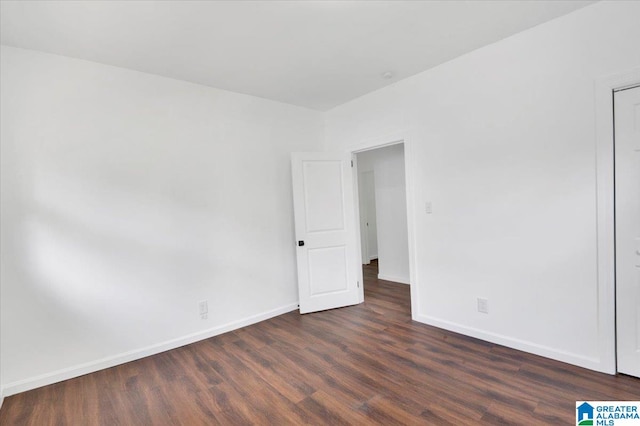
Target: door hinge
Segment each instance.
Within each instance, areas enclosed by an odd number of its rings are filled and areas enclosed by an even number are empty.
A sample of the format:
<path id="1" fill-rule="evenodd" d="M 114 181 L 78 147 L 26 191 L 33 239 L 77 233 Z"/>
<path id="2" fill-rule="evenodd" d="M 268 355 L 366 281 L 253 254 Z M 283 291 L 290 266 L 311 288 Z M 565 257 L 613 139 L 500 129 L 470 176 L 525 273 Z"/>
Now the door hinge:
<path id="1" fill-rule="evenodd" d="M 357 286 L 359 289 L 359 281 L 357 281 Z"/>
<path id="2" fill-rule="evenodd" d="M 353 161 L 352 159 L 351 161 L 351 167 L 353 167 L 354 166 Z"/>

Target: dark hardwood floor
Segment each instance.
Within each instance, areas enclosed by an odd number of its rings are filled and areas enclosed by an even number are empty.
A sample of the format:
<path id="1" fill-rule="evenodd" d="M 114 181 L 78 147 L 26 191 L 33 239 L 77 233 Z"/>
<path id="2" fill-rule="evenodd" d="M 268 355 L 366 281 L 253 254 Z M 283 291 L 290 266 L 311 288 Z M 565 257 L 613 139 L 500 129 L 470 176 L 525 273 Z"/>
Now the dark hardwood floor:
<path id="1" fill-rule="evenodd" d="M 376 263 L 365 268 L 365 304 L 302 316 L 292 312 L 258 324 L 164 353 L 81 377 L 6 398 L 0 413 L 0 425 L 102 425 L 307 424 L 456 424 L 575 424 L 575 400 L 640 400 L 640 379 L 624 376 L 609 376 L 452 333 L 411 321 L 409 286 L 378 280 Z"/>

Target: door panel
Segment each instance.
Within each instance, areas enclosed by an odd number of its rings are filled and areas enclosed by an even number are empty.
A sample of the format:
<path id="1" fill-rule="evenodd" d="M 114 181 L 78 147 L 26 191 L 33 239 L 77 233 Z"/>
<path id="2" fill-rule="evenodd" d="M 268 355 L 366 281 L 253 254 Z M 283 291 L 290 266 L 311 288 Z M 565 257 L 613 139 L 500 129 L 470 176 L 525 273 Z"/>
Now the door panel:
<path id="1" fill-rule="evenodd" d="M 292 169 L 295 225 L 297 244 L 298 285 L 299 289 L 300 313 L 307 313 L 361 303 L 361 273 L 358 252 L 353 187 L 350 155 L 339 153 L 293 153 L 292 158 Z"/>
<path id="2" fill-rule="evenodd" d="M 617 363 L 619 372 L 640 377 L 640 87 L 616 92 L 614 96 L 615 126 L 615 168 L 616 254 L 616 317 L 617 339 Z"/>
<path id="3" fill-rule="evenodd" d="M 344 231 L 345 224 L 344 219 L 344 200 L 342 165 L 340 161 L 303 161 L 303 172 L 306 221 L 307 232 Z"/>
<path id="4" fill-rule="evenodd" d="M 345 245 L 336 247 L 323 247 L 308 250 L 309 275 L 310 283 L 310 297 L 349 290 L 348 289 L 347 272 L 347 257 Z"/>

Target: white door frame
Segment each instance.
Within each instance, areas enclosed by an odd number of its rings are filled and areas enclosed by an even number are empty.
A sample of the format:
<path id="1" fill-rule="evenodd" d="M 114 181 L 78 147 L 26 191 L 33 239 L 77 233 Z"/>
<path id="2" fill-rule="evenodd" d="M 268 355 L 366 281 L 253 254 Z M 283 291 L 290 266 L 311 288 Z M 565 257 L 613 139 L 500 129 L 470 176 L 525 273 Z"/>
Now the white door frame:
<path id="1" fill-rule="evenodd" d="M 366 151 L 398 144 L 404 144 L 404 154 L 405 176 L 407 222 L 408 242 L 409 266 L 409 277 L 411 304 L 411 313 L 412 319 L 417 321 L 419 313 L 419 303 L 417 279 L 416 264 L 415 229 L 414 193 L 413 188 L 414 183 L 413 174 L 413 166 L 411 161 L 413 149 L 408 136 L 406 132 L 395 133 L 366 140 L 358 144 L 353 146 L 349 149 L 353 162 L 354 166 L 352 170 L 354 174 L 354 191 L 356 200 L 359 200 L 358 183 L 358 171 L 356 158 L 356 154 Z M 359 207 L 359 203 L 356 203 L 356 216 L 360 218 Z M 357 241 L 361 241 L 360 236 L 360 226 L 356 227 L 358 233 Z M 362 288 L 361 300 L 364 300 L 363 285 Z M 359 256 L 362 257 L 361 251 Z"/>
<path id="2" fill-rule="evenodd" d="M 616 374 L 616 337 L 615 320 L 616 316 L 615 305 L 615 258 L 614 163 L 614 122 L 613 97 L 614 91 L 635 85 L 640 84 L 640 69 L 635 69 L 627 72 L 603 78 L 596 81 L 595 93 L 596 111 L 596 171 L 597 237 L 598 297 L 598 341 L 600 370 L 610 374 Z"/>

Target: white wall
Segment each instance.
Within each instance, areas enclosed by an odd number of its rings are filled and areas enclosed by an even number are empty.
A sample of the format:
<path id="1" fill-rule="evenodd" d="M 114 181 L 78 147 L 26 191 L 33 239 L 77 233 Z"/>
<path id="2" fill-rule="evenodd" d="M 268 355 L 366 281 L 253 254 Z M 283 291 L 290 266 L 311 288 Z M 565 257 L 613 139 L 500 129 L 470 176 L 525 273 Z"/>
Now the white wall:
<path id="1" fill-rule="evenodd" d="M 371 150 L 357 154 L 359 174 L 369 171 L 374 171 L 375 189 L 375 202 L 377 237 L 377 248 L 379 272 L 378 277 L 382 279 L 409 284 L 409 263 L 407 229 L 406 189 L 405 180 L 404 147 L 403 143 L 390 146 Z"/>
<path id="2" fill-rule="evenodd" d="M 603 348 L 598 346 L 599 328 L 596 234 L 595 80 L 640 66 L 640 2 L 601 2 L 476 51 L 337 108 L 327 113 L 326 150 L 360 148 L 387 135 L 404 134 L 407 151 L 415 247 L 414 319 L 594 369 L 610 371 L 611 360 L 602 359 Z M 476 312 L 477 296 L 489 299 L 489 315 Z M 433 201 L 433 214 L 427 215 L 421 207 L 428 201 Z"/>
<path id="3" fill-rule="evenodd" d="M 323 133 L 323 115 L 314 111 L 119 68 L 26 50 L 2 47 L 1 139 L 2 314 L 2 377 L 6 395 L 196 340 L 297 308 L 297 292 L 290 173 L 290 151 L 320 150 Z M 208 320 L 198 318 L 198 301 L 209 300 Z"/>

